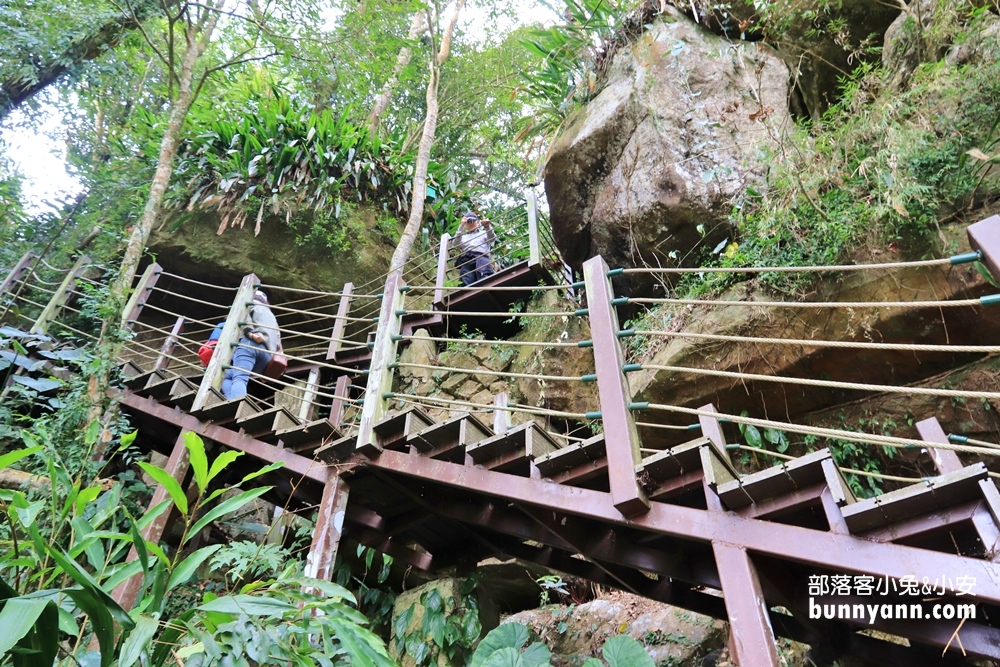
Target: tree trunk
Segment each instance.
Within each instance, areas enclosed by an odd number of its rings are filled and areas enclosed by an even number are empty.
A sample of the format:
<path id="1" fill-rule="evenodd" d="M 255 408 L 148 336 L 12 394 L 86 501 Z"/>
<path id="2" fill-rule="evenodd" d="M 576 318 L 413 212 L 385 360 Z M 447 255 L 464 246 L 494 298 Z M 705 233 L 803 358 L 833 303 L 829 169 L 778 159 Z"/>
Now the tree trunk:
<path id="1" fill-rule="evenodd" d="M 120 312 L 135 276 L 150 234 L 160 215 L 163 197 L 171 176 L 175 157 L 185 119 L 196 97 L 195 74 L 196 63 L 207 47 L 219 17 L 217 11 L 206 11 L 203 26 L 188 25 L 185 32 L 186 47 L 178 76 L 177 96 L 172 100 L 170 118 L 160 145 L 157 167 L 140 222 L 132 230 L 118 275 L 110 284 L 110 301 L 115 312 Z M 120 322 L 115 318 L 106 318 L 103 324 L 100 339 L 100 353 L 105 360 L 91 378 L 88 387 L 91 408 L 87 417 L 87 424 L 101 417 L 110 385 L 110 371 L 122 348 L 123 338 L 118 333 Z"/>
<path id="2" fill-rule="evenodd" d="M 384 84 L 376 100 L 368 117 L 368 126 L 370 135 L 375 135 L 378 131 L 382 117 L 390 102 L 400 75 L 405 67 L 409 64 L 411 57 L 411 45 L 426 29 L 422 12 L 416 11 L 413 16 L 408 34 L 407 41 L 399 51 L 394 69 L 391 75 Z"/>
<path id="3" fill-rule="evenodd" d="M 135 3 L 135 11 L 122 14 L 101 26 L 90 35 L 72 43 L 61 53 L 47 54 L 49 57 L 31 65 L 33 71 L 31 76 L 15 78 L 0 81 L 0 122 L 20 105 L 50 85 L 73 68 L 96 58 L 109 49 L 117 46 L 124 34 L 138 27 L 139 23 L 162 11 L 159 3 L 153 0 Z M 177 4 L 174 0 L 169 5 Z"/>
<path id="4" fill-rule="evenodd" d="M 440 72 L 439 68 L 447 59 L 452 36 L 461 10 L 464 6 L 466 0 L 456 0 L 443 31 L 440 51 L 429 63 L 430 74 L 426 96 L 427 110 L 422 134 L 417 153 L 411 198 L 410 215 L 390 262 L 390 274 L 402 272 L 419 232 L 423 216 L 428 166 L 432 147 L 434 142 L 438 117 L 438 100 L 437 95 Z"/>

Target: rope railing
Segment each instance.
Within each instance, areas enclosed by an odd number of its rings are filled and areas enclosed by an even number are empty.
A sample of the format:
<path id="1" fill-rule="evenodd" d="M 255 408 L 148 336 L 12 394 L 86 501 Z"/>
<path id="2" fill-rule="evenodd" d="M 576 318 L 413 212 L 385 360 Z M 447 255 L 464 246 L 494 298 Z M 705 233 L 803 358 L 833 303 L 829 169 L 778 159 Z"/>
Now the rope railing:
<path id="1" fill-rule="evenodd" d="M 59 321 L 53 321 L 51 324 L 55 326 L 58 326 L 68 330 L 73 333 L 95 342 L 98 340 L 98 337 L 88 333 L 82 331 L 64 323 Z"/>
<path id="2" fill-rule="evenodd" d="M 913 478 L 890 475 L 839 466 L 836 466 L 840 471 L 846 473 L 888 481 L 907 483 L 915 483 L 925 481 L 925 478 Z M 795 460 L 796 457 L 775 452 L 768 450 L 745 445 L 739 445 L 738 449 L 769 455 L 781 460 Z"/>
<path id="3" fill-rule="evenodd" d="M 276 384 L 288 388 L 293 388 L 297 391 L 305 391 L 303 386 L 277 379 L 268 377 L 262 374 L 256 373 L 251 370 L 241 369 L 236 369 L 246 373 L 252 377 L 260 379 L 265 384 Z M 360 400 L 343 397 L 316 389 L 312 394 L 316 397 L 334 399 L 340 399 L 347 403 L 354 403 Z M 274 389 L 274 392 L 301 401 L 303 397 L 281 389 Z M 222 369 L 227 370 L 235 368 L 229 364 L 224 364 Z M 311 402 L 315 403 L 315 399 Z"/>
<path id="4" fill-rule="evenodd" d="M 630 406 L 634 409 L 644 409 L 677 413 L 723 419 L 739 424 L 788 432 L 846 441 L 899 448 L 926 448 L 930 447 L 990 456 L 1000 455 L 1000 450 L 955 444 L 935 443 L 919 440 L 836 429 L 809 426 L 710 411 L 656 403 L 634 403 Z"/>
<path id="5" fill-rule="evenodd" d="M 314 366 L 331 369 L 353 374 L 363 374 L 368 371 L 359 371 L 358 369 L 332 364 L 328 362 L 322 361 L 291 355 L 286 352 L 284 355 L 289 361 L 300 361 L 310 366 Z M 229 345 L 233 348 L 241 347 L 247 349 L 260 350 L 261 348 L 251 345 L 236 342 Z"/>
<path id="6" fill-rule="evenodd" d="M 508 319 L 512 319 L 524 317 L 564 317 L 583 316 L 586 314 L 572 311 L 536 312 L 486 312 L 464 311 L 453 311 L 447 310 L 408 310 L 396 311 L 400 315 L 441 315 L 471 317 L 500 317 Z"/>
<path id="7" fill-rule="evenodd" d="M 30 271 L 30 278 L 36 282 L 42 285 L 58 287 L 62 284 L 61 281 L 46 281 L 39 276 L 35 271 Z M 23 280 L 27 280 L 26 276 Z"/>
<path id="8" fill-rule="evenodd" d="M 596 382 L 596 374 L 592 374 L 580 376 L 568 376 L 510 372 L 504 371 L 496 371 L 484 368 L 468 369 L 457 367 L 441 366 L 402 362 L 395 362 L 389 365 L 390 368 L 415 368 L 449 372 L 468 375 L 487 375 L 491 376 L 532 379 L 551 381 L 565 381 Z"/>
<path id="9" fill-rule="evenodd" d="M 862 383 L 777 376 L 691 367 L 650 364 L 635 364 L 641 368 L 635 370 L 655 370 L 676 373 L 689 373 L 698 375 L 755 381 L 770 382 L 793 385 L 823 387 L 829 388 L 910 395 L 919 395 L 961 398 L 988 399 L 1000 399 L 1000 392 L 957 390 Z"/>
<path id="10" fill-rule="evenodd" d="M 488 405 L 485 412 L 489 413 L 496 410 L 544 416 L 585 420 L 600 418 L 601 413 L 597 411 L 590 413 L 576 413 L 552 410 L 530 406 L 525 406 L 515 403 L 510 403 L 498 409 Z M 465 401 L 426 396 L 419 396 L 410 394 L 391 392 L 386 392 L 382 397 L 394 400 L 403 399 L 448 405 L 454 405 L 483 408 L 485 405 Z"/>
<path id="11" fill-rule="evenodd" d="M 954 434 L 948 434 L 947 437 L 950 442 L 961 444 L 969 444 L 997 449 L 1000 452 L 1000 444 L 990 442 L 967 437 L 965 436 Z"/>
<path id="12" fill-rule="evenodd" d="M 204 369 L 200 364 L 188 359 L 167 353 L 163 354 L 161 350 L 148 345 L 141 341 L 133 339 L 126 343 L 125 349 L 146 359 L 150 359 L 157 360 L 161 357 L 180 364 L 185 367 L 197 370 L 201 373 Z M 135 346 L 147 350 L 149 354 L 142 353 L 132 349 Z M 169 373 L 169 369 L 165 369 Z"/>
<path id="13" fill-rule="evenodd" d="M 621 274 L 641 274 L 645 273 L 660 274 L 721 273 L 799 273 L 849 271 L 879 270 L 956 265 L 981 260 L 981 254 L 977 251 L 945 258 L 900 262 L 865 264 L 802 266 L 768 267 L 647 267 L 625 268 L 617 271 Z"/>
<path id="14" fill-rule="evenodd" d="M 143 306 L 143 310 L 148 309 L 174 317 L 184 317 L 186 321 L 195 323 L 206 327 L 210 327 L 213 331 L 219 322 L 214 323 L 204 320 L 199 319 L 164 309 L 152 304 L 147 303 Z"/>
<path id="15" fill-rule="evenodd" d="M 615 305 L 640 304 L 708 305 L 715 306 L 811 308 L 847 308 L 851 309 L 870 308 L 931 308 L 985 306 L 1000 303 L 1000 295 L 987 295 L 980 298 L 951 300 L 905 301 L 812 302 L 711 300 L 671 298 L 644 298 L 622 297 L 615 300 Z"/>
<path id="16" fill-rule="evenodd" d="M 58 292 L 53 289 L 48 289 L 44 287 L 37 285 L 32 285 L 31 290 L 38 291 L 50 295 L 54 295 Z"/>
<path id="17" fill-rule="evenodd" d="M 72 269 L 68 268 L 57 268 L 48 263 L 43 257 L 38 257 L 37 261 L 49 269 L 55 272 L 63 274 L 67 273 Z"/>
<path id="18" fill-rule="evenodd" d="M 840 341 L 805 339 L 793 339 L 712 334 L 647 330 L 634 330 L 634 335 L 673 338 L 686 338 L 715 341 L 789 345 L 798 346 L 905 351 L 969 353 L 1000 353 L 1000 345 L 943 345 L 904 343 L 881 343 L 861 341 Z"/>
<path id="19" fill-rule="evenodd" d="M 438 287 L 434 285 L 408 285 L 409 290 L 414 291 L 428 291 L 432 292 L 439 289 L 445 291 L 459 291 L 463 290 L 476 291 L 495 291 L 499 292 L 506 291 L 539 291 L 562 290 L 571 289 L 575 285 L 567 284 L 559 284 L 557 285 L 540 285 L 527 287 L 525 286 L 483 286 L 479 287 L 474 285 L 466 286 L 462 285 L 454 286 L 456 285 Z"/>
<path id="20" fill-rule="evenodd" d="M 642 422 L 636 421 L 635 424 L 640 427 L 656 428 L 660 429 L 684 431 L 691 431 L 700 430 L 700 424 L 694 424 L 685 426 L 683 425 L 661 424 L 649 422 Z"/>
<path id="21" fill-rule="evenodd" d="M 408 336 L 401 336 L 399 340 L 424 340 L 436 342 L 456 343 L 478 345 L 516 346 L 531 347 L 550 347 L 573 348 L 581 347 L 578 342 L 556 342 L 534 341 L 495 340 L 485 339 L 417 336 L 410 335 Z"/>
<path id="22" fill-rule="evenodd" d="M 197 357 L 197 349 L 204 343 L 189 337 L 191 334 L 179 334 L 175 335 L 169 330 L 154 326 L 148 323 L 142 322 L 136 322 L 135 324 L 146 329 L 161 333 L 170 338 L 172 337 L 177 345 L 193 356 Z M 185 343 L 195 346 L 195 350 L 185 344 Z"/>
<path id="23" fill-rule="evenodd" d="M 294 293 L 316 295 L 320 296 L 339 297 L 344 295 L 340 292 L 330 292 L 318 290 L 301 289 L 261 283 L 259 286 L 263 289 L 276 289 Z M 381 295 L 377 294 L 351 293 L 351 298 L 374 299 L 380 299 Z"/>
<path id="24" fill-rule="evenodd" d="M 235 292 L 239 287 L 234 287 L 218 285 L 197 280 L 162 270 L 158 272 L 160 275 L 183 281 L 189 283 L 218 290 Z"/>
<path id="25" fill-rule="evenodd" d="M 203 300 L 166 289 L 158 285 L 152 287 L 151 292 L 156 292 L 176 297 L 188 301 L 223 310 L 227 310 L 230 308 L 230 304 L 220 304 Z M 147 298 L 147 306 L 148 304 L 148 296 Z"/>

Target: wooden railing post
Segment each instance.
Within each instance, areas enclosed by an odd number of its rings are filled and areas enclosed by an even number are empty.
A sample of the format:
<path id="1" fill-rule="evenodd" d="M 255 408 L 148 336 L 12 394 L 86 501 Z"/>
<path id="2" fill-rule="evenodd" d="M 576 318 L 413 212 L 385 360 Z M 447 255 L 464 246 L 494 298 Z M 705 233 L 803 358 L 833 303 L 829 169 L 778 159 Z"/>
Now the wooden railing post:
<path id="1" fill-rule="evenodd" d="M 347 375 L 343 375 L 338 377 L 335 385 L 334 396 L 331 406 L 329 420 L 333 423 L 335 428 L 340 428 L 342 422 L 345 409 L 345 404 L 348 399 L 348 389 L 351 384 L 351 378 Z"/>
<path id="2" fill-rule="evenodd" d="M 327 353 L 326 360 L 330 361 L 335 359 L 336 355 L 343 346 L 343 341 L 347 331 L 347 322 L 346 318 L 350 311 L 352 296 L 354 287 L 353 283 L 349 282 L 344 284 L 342 291 L 337 313 L 335 319 L 330 342 Z"/>
<path id="3" fill-rule="evenodd" d="M 441 237 L 439 249 L 436 279 L 436 288 L 434 294 L 433 306 L 436 306 L 443 303 L 445 295 L 444 289 L 447 278 L 447 272 L 449 256 L 449 246 L 451 238 L 449 234 L 445 233 Z"/>
<path id="4" fill-rule="evenodd" d="M 0 298 L 19 281 L 29 269 L 32 262 L 36 257 L 33 253 L 29 252 L 24 254 L 7 275 L 0 284 Z"/>
<path id="5" fill-rule="evenodd" d="M 240 338 L 241 323 L 247 319 L 248 304 L 252 302 L 253 294 L 260 282 L 255 274 L 247 274 L 242 280 L 226 319 L 214 354 L 207 367 L 190 411 L 195 412 L 206 406 L 208 398 L 211 394 L 210 389 L 219 389 L 223 375 L 223 366 L 229 364 L 232 356 L 233 348 Z"/>
<path id="6" fill-rule="evenodd" d="M 72 268 L 68 273 L 30 329 L 29 333 L 45 333 L 50 322 L 56 318 L 62 308 L 69 300 L 69 296 L 73 289 L 73 284 L 76 279 L 82 276 L 91 260 L 88 256 L 80 256 Z"/>
<path id="7" fill-rule="evenodd" d="M 608 266 L 601 256 L 586 261 L 583 266 L 600 403 L 606 441 L 610 489 L 614 507 L 627 517 L 643 513 L 649 510 L 649 501 L 637 480 L 636 468 L 641 462 L 640 443 L 638 433 L 630 408 L 631 395 L 623 368 L 624 359 L 619 340 L 619 325 L 616 311 L 612 303 L 613 293 L 608 274 Z"/>
<path id="8" fill-rule="evenodd" d="M 297 416 L 301 420 L 306 421 L 310 421 L 313 410 L 313 406 L 316 396 L 319 384 L 320 372 L 318 367 L 314 367 L 309 372 Z"/>
<path id="9" fill-rule="evenodd" d="M 533 190 L 528 190 L 526 196 L 526 204 L 528 219 L 529 249 L 529 266 L 535 266 L 541 263 L 541 253 L 538 224 L 537 198 Z"/>
<path id="10" fill-rule="evenodd" d="M 162 267 L 156 263 L 152 263 L 146 268 L 123 310 L 121 326 L 125 329 L 131 329 L 133 324 L 137 321 L 150 294 L 162 273 Z"/>
<path id="11" fill-rule="evenodd" d="M 505 433 L 509 430 L 510 420 L 510 412 L 507 410 L 509 398 L 507 392 L 502 392 L 494 396 L 493 421 L 493 430 L 495 434 L 501 434 Z"/>
<path id="12" fill-rule="evenodd" d="M 168 337 L 164 340 L 159 353 L 155 361 L 153 368 L 158 370 L 168 368 L 170 364 L 172 355 L 184 327 L 185 319 L 183 316 L 179 316 L 175 322 Z"/>
<path id="13" fill-rule="evenodd" d="M 381 453 L 382 447 L 377 441 L 374 426 L 388 412 L 388 402 L 384 394 L 391 391 L 393 371 L 389 366 L 395 361 L 402 319 L 404 295 L 400 288 L 404 286 L 401 274 L 395 273 L 389 276 L 386 283 L 380 311 L 379 320 L 370 363 L 368 380 L 362 409 L 356 448 L 367 456 L 376 456 Z"/>

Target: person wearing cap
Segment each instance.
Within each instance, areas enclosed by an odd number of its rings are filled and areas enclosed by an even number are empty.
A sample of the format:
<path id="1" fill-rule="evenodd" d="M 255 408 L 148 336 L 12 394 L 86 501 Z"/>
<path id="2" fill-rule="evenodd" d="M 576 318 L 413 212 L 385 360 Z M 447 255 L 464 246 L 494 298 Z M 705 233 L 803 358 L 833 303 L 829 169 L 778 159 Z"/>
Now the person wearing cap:
<path id="1" fill-rule="evenodd" d="M 248 310 L 246 326 L 242 330 L 238 345 L 233 354 L 230 367 L 226 372 L 222 382 L 222 393 L 228 401 L 243 397 L 247 392 L 247 386 L 251 373 L 262 375 L 274 353 L 278 350 L 280 343 L 280 334 L 277 321 L 269 307 L 267 295 L 258 289 L 253 296 L 253 304 Z"/>
<path id="2" fill-rule="evenodd" d="M 468 212 L 463 215 L 459 230 L 449 244 L 451 248 L 458 248 L 460 253 L 455 262 L 460 274 L 460 279 L 463 285 L 467 286 L 494 273 L 490 253 L 492 245 L 496 242 L 497 238 L 489 220 L 485 219 L 480 220 L 474 212 Z"/>

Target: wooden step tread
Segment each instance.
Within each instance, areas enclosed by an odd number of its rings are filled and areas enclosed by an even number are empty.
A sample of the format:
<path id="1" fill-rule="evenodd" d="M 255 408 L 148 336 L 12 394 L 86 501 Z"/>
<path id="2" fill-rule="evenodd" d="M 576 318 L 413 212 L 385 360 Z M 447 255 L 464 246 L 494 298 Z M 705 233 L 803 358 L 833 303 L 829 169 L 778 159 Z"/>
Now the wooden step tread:
<path id="1" fill-rule="evenodd" d="M 710 445 L 708 438 L 702 437 L 649 456 L 643 459 L 637 468 L 637 473 L 645 472 L 651 480 L 658 481 L 678 476 L 701 467 L 700 447 Z"/>
<path id="2" fill-rule="evenodd" d="M 543 477 L 549 477 L 572 469 L 584 464 L 606 458 L 606 443 L 603 434 L 599 434 L 581 442 L 577 442 L 539 457 L 535 459 L 535 464 Z"/>
<path id="3" fill-rule="evenodd" d="M 829 485 L 838 504 L 843 505 L 854 499 L 839 473 L 830 473 L 836 468 L 828 449 L 823 449 L 804 456 L 720 485 L 718 491 L 720 497 L 729 509 L 735 510 L 818 484 L 825 483 Z"/>
<path id="4" fill-rule="evenodd" d="M 492 436 L 492 430 L 473 414 L 463 414 L 457 417 L 430 426 L 414 433 L 407 434 L 406 442 L 422 453 L 437 451 L 450 445 L 463 446 L 474 444 Z"/>
<path id="5" fill-rule="evenodd" d="M 347 435 L 322 446 L 318 448 L 314 454 L 316 459 L 329 463 L 335 463 L 344 459 L 350 456 L 355 452 L 357 441 L 357 435 Z"/>
<path id="6" fill-rule="evenodd" d="M 555 441 L 532 421 L 504 433 L 492 436 L 472 445 L 466 446 L 466 454 L 470 456 L 474 463 L 494 470 L 518 465 L 552 453 L 559 448 Z"/>
<path id="7" fill-rule="evenodd" d="M 284 417 L 283 422 L 288 421 L 295 420 L 295 416 L 290 413 L 284 406 L 278 406 L 265 409 L 261 411 L 245 415 L 237 419 L 236 424 L 246 432 L 252 434 L 261 434 L 274 432 L 278 414 L 281 413 Z"/>
<path id="8" fill-rule="evenodd" d="M 258 411 L 247 401 L 243 397 L 227 401 L 222 394 L 214 389 L 210 389 L 210 395 L 209 404 L 199 410 L 191 412 L 201 420 L 218 422 L 233 421 Z"/>
<path id="9" fill-rule="evenodd" d="M 283 442 L 286 448 L 295 451 L 301 451 L 311 445 L 314 449 L 322 444 L 324 440 L 338 441 L 342 436 L 333 422 L 326 418 L 317 420 L 285 429 L 275 431 L 275 436 Z"/>
<path id="10" fill-rule="evenodd" d="M 419 432 L 436 423 L 418 407 L 410 407 L 405 410 L 395 413 L 374 424 L 373 429 L 377 443 L 383 448 L 396 450 L 405 449 L 406 445 L 406 435 Z"/>
<path id="11" fill-rule="evenodd" d="M 984 463 L 977 463 L 960 470 L 923 481 L 873 498 L 860 500 L 843 508 L 843 516 L 852 533 L 862 533 L 926 514 L 968 501 L 981 498 L 983 494 L 979 482 L 988 478 L 988 472 Z"/>

